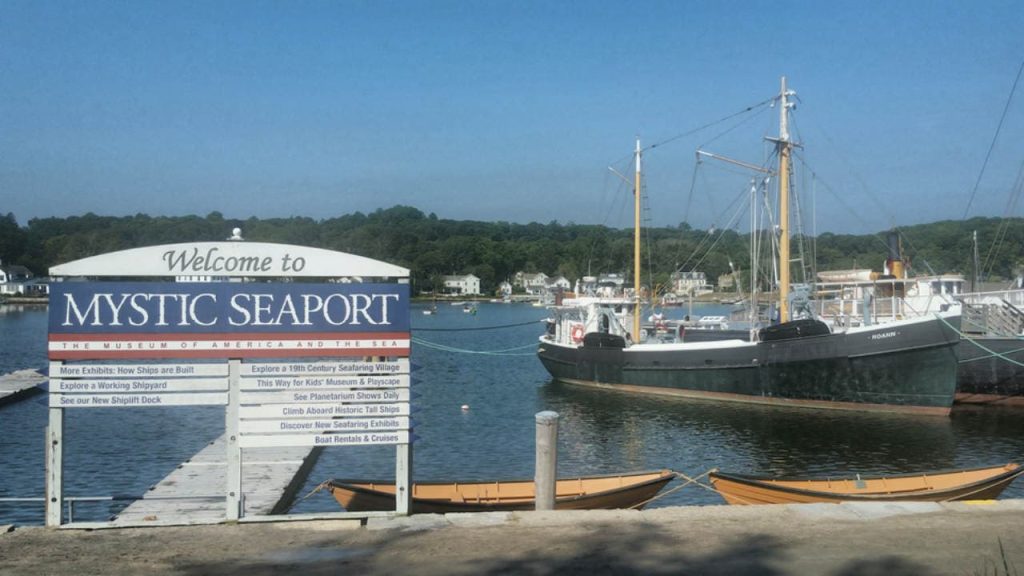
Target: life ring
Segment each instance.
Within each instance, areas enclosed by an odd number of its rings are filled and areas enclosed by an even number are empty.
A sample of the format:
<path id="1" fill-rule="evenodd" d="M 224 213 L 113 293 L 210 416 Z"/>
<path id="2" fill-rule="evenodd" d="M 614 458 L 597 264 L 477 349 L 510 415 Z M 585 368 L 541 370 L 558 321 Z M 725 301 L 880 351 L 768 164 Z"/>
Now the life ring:
<path id="1" fill-rule="evenodd" d="M 583 326 L 579 324 L 574 324 L 571 330 L 571 339 L 576 343 L 581 343 L 584 337 L 584 330 Z"/>

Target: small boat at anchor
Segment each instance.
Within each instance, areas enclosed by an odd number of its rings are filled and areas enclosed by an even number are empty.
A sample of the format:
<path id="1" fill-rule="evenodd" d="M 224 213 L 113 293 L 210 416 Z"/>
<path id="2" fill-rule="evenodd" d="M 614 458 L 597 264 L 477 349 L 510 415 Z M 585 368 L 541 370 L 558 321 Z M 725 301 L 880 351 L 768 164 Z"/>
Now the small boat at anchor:
<path id="1" fill-rule="evenodd" d="M 416 482 L 412 488 L 412 513 L 437 513 L 535 510 L 535 482 L 531 480 L 463 482 Z M 598 475 L 556 480 L 555 510 L 641 508 L 677 475 L 671 469 L 620 474 Z M 389 481 L 345 480 L 332 479 L 324 484 L 343 508 L 350 512 L 381 511 L 396 510 L 395 484 Z"/>
<path id="2" fill-rule="evenodd" d="M 1024 469 L 1014 462 L 998 466 L 885 476 L 842 478 L 772 478 L 731 474 L 715 471 L 709 474 L 710 482 L 728 504 L 769 504 L 910 501 L 927 501 L 942 502 L 960 500 L 981 500 L 994 499 L 1015 479 L 1024 473 Z"/>

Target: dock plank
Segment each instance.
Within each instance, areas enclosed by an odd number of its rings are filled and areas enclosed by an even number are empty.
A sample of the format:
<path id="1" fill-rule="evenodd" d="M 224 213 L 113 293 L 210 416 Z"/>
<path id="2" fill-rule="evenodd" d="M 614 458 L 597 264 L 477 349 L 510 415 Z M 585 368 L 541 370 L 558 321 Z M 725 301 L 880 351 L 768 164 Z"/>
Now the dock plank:
<path id="1" fill-rule="evenodd" d="M 225 437 L 222 435 L 151 488 L 142 499 L 137 500 L 124 509 L 110 524 L 117 526 L 163 525 L 210 523 L 226 520 L 225 497 L 227 467 Z M 242 457 L 242 485 L 244 496 L 244 516 L 249 517 L 284 513 L 318 457 L 321 449 L 307 447 L 292 448 L 276 448 L 244 449 Z"/>
<path id="2" fill-rule="evenodd" d="M 35 393 L 42 392 L 41 385 L 48 381 L 48 376 L 44 375 L 33 369 L 24 369 L 0 376 L 0 406 L 26 397 Z"/>

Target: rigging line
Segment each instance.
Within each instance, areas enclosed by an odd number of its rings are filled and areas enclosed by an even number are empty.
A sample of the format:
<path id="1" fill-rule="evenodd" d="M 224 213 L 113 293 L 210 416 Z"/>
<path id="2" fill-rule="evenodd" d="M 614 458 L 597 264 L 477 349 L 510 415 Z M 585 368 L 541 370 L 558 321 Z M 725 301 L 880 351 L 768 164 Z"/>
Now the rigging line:
<path id="1" fill-rule="evenodd" d="M 966 219 L 976 194 L 1003 125 L 1021 76 L 1024 71 L 1024 61 L 1023 59 L 1019 68 L 1000 118 L 997 128 L 985 157 L 983 164 L 970 195 L 962 220 Z"/>
<path id="2" fill-rule="evenodd" d="M 456 332 L 473 331 L 492 330 L 518 327 L 540 323 L 544 321 L 544 319 L 539 319 L 526 322 L 504 325 L 480 327 L 454 328 L 413 328 L 412 332 Z"/>
<path id="3" fill-rule="evenodd" d="M 713 231 L 707 231 L 701 238 L 696 246 L 684 262 L 682 266 L 677 266 L 677 272 L 686 269 L 690 262 L 700 254 L 708 254 L 717 242 L 716 240 L 705 252 L 704 246 L 714 235 Z M 735 204 L 740 201 L 739 197 L 730 202 L 723 213 L 732 209 Z M 724 228 L 728 229 L 732 227 L 732 222 L 736 219 L 735 215 Z M 712 230 L 718 229 L 717 221 L 712 224 Z M 746 186 L 741 194 L 741 197 L 746 195 L 748 190 Z M 691 185 L 691 192 L 690 197 L 692 198 L 695 182 Z M 702 162 L 698 156 L 697 162 L 698 167 Z M 698 171 L 695 168 L 694 179 Z M 696 269 L 698 264 L 695 264 L 692 269 Z M 682 249 L 682 242 L 678 248 Z M 701 258 L 701 262 L 707 257 Z M 717 217 L 721 217 L 720 213 Z M 677 249 L 677 257 L 679 252 Z"/>
<path id="4" fill-rule="evenodd" d="M 841 196 L 807 164 L 803 156 L 794 149 L 792 157 L 797 159 L 804 168 L 815 178 L 816 182 L 819 182 L 826 191 L 839 203 L 841 207 L 867 228 L 872 226 L 865 220 L 845 202 Z M 887 243 L 876 234 L 872 234 L 873 238 L 886 248 L 888 247 Z"/>
<path id="5" fill-rule="evenodd" d="M 709 140 L 697 147 L 702 149 L 731 132 L 748 123 L 752 122 L 758 118 L 760 114 L 764 113 L 769 108 L 764 108 L 764 109 L 741 120 L 731 127 L 723 131 Z"/>
<path id="6" fill-rule="evenodd" d="M 715 121 L 702 126 L 658 142 L 648 146 L 645 150 L 652 149 L 669 143 L 674 141 L 694 134 L 721 123 L 769 104 L 776 98 L 772 97 Z"/>
<path id="7" fill-rule="evenodd" d="M 848 155 L 844 153 L 838 152 L 837 156 L 841 163 L 850 173 L 852 178 L 865 194 L 877 207 L 879 212 L 887 219 L 889 228 L 896 227 L 895 214 L 890 211 L 888 205 L 880 200 L 869 186 L 865 180 L 849 160 Z M 816 127 L 821 134 L 825 142 L 834 150 L 838 150 L 838 147 L 830 135 L 823 129 L 821 124 L 812 122 L 812 126 Z M 847 211 L 856 216 L 856 214 L 844 204 Z M 858 217 L 862 224 L 869 226 L 863 219 Z M 796 120 L 795 116 L 790 120 L 795 126 Z M 806 111 L 802 114 L 807 115 L 810 113 Z M 795 148 L 793 153 L 796 154 Z"/>
<path id="8" fill-rule="evenodd" d="M 647 146 L 641 149 L 642 153 L 667 144 L 679 139 L 687 137 L 729 120 L 733 118 L 768 105 L 777 98 L 774 96 L 765 100 L 728 115 L 722 118 L 668 138 Z M 631 153 L 630 155 L 615 161 L 615 163 L 621 162 L 626 159 L 633 158 L 635 154 Z"/>
<path id="9" fill-rule="evenodd" d="M 699 261 L 694 264 L 693 268 L 696 269 L 711 255 L 717 245 L 724 237 L 725 232 L 738 227 L 740 219 L 746 212 L 748 208 L 746 201 L 749 193 L 749 188 L 745 185 L 744 188 L 736 195 L 723 212 L 732 211 L 733 215 L 727 220 L 725 225 L 719 228 L 717 238 L 704 252 Z"/>
<path id="10" fill-rule="evenodd" d="M 733 216 L 729 221 L 727 225 L 721 229 L 716 240 L 709 246 L 704 255 L 694 264 L 693 269 L 696 270 L 712 253 L 717 245 L 724 237 L 726 231 L 731 229 L 733 224 L 738 222 L 740 217 L 746 212 L 744 203 L 739 202 L 739 206 Z M 736 205 L 740 199 L 746 197 L 747 193 L 745 189 L 740 195 L 731 205 Z"/>
<path id="11" fill-rule="evenodd" d="M 982 269 L 986 278 L 990 278 L 993 274 L 996 266 L 996 257 L 1003 244 L 1009 231 L 1011 224 L 1009 217 L 1015 210 L 1024 184 L 1024 161 L 1022 161 L 1012 191 L 1011 196 L 1004 211 L 1004 217 L 997 228 L 996 239 L 992 243 L 987 254 Z"/>
<path id="12" fill-rule="evenodd" d="M 748 208 L 752 210 L 756 207 L 748 207 L 746 201 L 750 189 L 746 184 L 740 192 L 717 217 L 712 227 L 714 231 L 707 232 L 681 267 L 677 268 L 679 271 L 684 270 L 695 257 L 699 259 L 693 265 L 691 269 L 695 270 L 707 259 L 724 236 L 724 232 L 738 227 L 740 218 Z M 717 223 L 724 213 L 734 211 L 732 216 L 727 220 L 725 226 L 719 227 Z M 712 241 L 716 231 L 720 232 L 717 238 Z M 705 249 L 704 244 L 711 241 L 710 245 Z"/>

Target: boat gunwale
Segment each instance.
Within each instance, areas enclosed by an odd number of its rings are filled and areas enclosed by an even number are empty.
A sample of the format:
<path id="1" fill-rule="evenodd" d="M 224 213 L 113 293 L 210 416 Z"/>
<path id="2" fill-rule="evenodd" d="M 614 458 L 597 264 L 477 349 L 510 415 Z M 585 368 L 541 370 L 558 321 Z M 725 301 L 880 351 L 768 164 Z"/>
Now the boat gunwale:
<path id="1" fill-rule="evenodd" d="M 896 492 L 875 492 L 859 494 L 848 492 L 825 492 L 820 490 L 799 488 L 777 484 L 774 482 L 806 482 L 848 481 L 856 479 L 847 476 L 831 478 L 827 477 L 793 477 L 777 478 L 727 473 L 716 471 L 710 473 L 709 478 L 714 486 L 714 479 L 719 478 L 748 486 L 754 486 L 774 491 L 845 500 L 889 500 L 895 497 L 903 498 L 917 494 L 939 494 L 950 491 L 997 484 L 1006 481 L 1010 481 L 1024 474 L 1024 467 L 1012 462 L 1001 465 L 936 471 L 924 473 L 908 473 L 889 475 L 878 475 L 859 478 L 864 481 L 887 479 L 913 478 L 925 476 L 937 476 L 1013 467 L 999 474 L 967 484 L 960 484 L 940 489 L 924 489 Z"/>
<path id="2" fill-rule="evenodd" d="M 569 496 L 556 497 L 556 502 L 569 502 L 648 486 L 659 483 L 667 483 L 677 477 L 677 473 L 670 469 L 660 469 L 622 474 L 607 474 L 561 478 L 555 482 L 573 482 L 583 480 L 600 480 L 612 478 L 627 478 L 658 474 L 650 479 L 596 492 L 591 492 Z M 395 482 L 391 480 L 339 479 L 330 479 L 324 483 L 332 492 L 334 487 L 359 493 L 375 495 L 393 495 L 391 493 L 355 485 L 352 483 L 369 484 L 377 484 L 394 487 Z M 534 484 L 535 479 L 520 479 L 510 480 L 445 481 L 413 482 L 413 486 L 441 486 L 506 484 L 515 483 L 521 484 L 525 483 Z M 465 505 L 489 505 L 490 501 L 459 502 L 438 498 L 428 498 L 414 495 L 413 500 L 424 502 L 450 504 L 454 506 Z M 525 502 L 537 498 L 535 493 L 531 499 L 510 499 L 505 501 L 521 500 Z M 501 499 L 493 499 L 494 504 L 500 503 Z"/>

